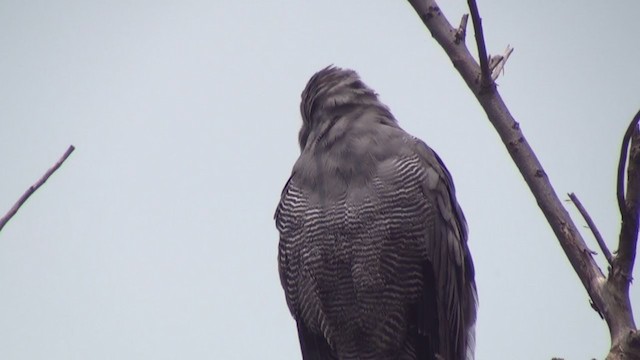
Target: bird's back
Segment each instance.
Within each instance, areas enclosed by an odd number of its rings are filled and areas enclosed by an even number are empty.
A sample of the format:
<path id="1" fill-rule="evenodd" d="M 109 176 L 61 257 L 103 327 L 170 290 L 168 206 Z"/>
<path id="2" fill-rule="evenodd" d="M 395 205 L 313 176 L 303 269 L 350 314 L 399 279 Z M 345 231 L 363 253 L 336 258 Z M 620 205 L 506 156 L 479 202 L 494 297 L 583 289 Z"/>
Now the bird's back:
<path id="1" fill-rule="evenodd" d="M 420 158 L 413 150 L 416 140 L 397 128 L 382 127 L 378 135 L 368 134 L 366 140 L 351 139 L 352 144 L 344 144 L 353 150 L 346 152 L 336 148 L 319 154 L 303 154 L 286 189 L 279 210 L 280 224 L 286 235 L 281 238 L 281 247 L 287 247 L 287 265 L 284 270 L 285 288 L 291 306 L 311 332 L 323 334 L 342 359 L 358 358 L 362 359 L 413 358 L 414 346 L 408 333 L 408 314 L 411 304 L 416 303 L 422 294 L 424 260 L 426 256 L 426 244 L 424 239 L 433 210 L 422 194 L 422 186 L 425 176 Z M 333 162 L 340 163 L 341 167 L 326 166 Z M 407 357 L 398 357 L 397 353 L 404 353 Z"/>
<path id="2" fill-rule="evenodd" d="M 476 304 L 472 262 L 466 243 L 466 223 L 457 202 L 450 175 L 436 154 L 422 142 L 403 131 L 388 110 L 353 72 L 329 68 L 313 76 L 304 92 L 302 104 L 303 124 L 300 134 L 301 154 L 284 189 L 276 213 L 276 225 L 280 233 L 279 254 L 279 271 L 287 303 L 297 323 L 303 359 L 408 359 L 433 360 L 437 356 L 449 360 L 469 359 L 472 354 L 472 336 Z"/>

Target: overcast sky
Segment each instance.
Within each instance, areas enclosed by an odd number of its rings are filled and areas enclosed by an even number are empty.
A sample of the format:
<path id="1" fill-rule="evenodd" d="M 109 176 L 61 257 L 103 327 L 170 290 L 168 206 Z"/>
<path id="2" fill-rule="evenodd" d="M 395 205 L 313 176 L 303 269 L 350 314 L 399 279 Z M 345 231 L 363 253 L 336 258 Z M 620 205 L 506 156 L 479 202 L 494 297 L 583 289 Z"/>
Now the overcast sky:
<path id="1" fill-rule="evenodd" d="M 295 327 L 286 307 L 276 268 L 277 237 L 273 215 L 281 190 L 298 155 L 299 94 L 312 73 L 329 64 L 353 68 L 377 91 L 405 129 L 424 140 L 440 154 L 453 176 L 470 228 L 470 244 L 476 266 L 480 301 L 476 358 L 481 359 L 602 359 L 609 346 L 607 326 L 590 307 L 587 296 L 525 184 L 483 112 L 447 58 L 406 1 L 88 1 L 0 1 L 0 215 L 9 209 L 21 194 L 51 166 L 71 143 L 78 147 L 61 169 L 31 198 L 0 234 L 0 359 L 300 359 Z M 501 53 L 508 43 L 515 48 L 498 88 L 538 155 L 558 193 L 576 192 L 614 249 L 620 222 L 615 199 L 615 177 L 620 141 L 630 119 L 640 107 L 640 3 L 634 0 L 538 2 L 479 1 L 489 53 Z M 450 21 L 457 24 L 467 2 L 460 0 L 440 3 Z M 634 285 L 632 302 L 640 312 L 640 286 Z M 583 232 L 588 244 L 598 250 L 588 231 Z M 571 210 L 580 229 L 585 222 Z"/>

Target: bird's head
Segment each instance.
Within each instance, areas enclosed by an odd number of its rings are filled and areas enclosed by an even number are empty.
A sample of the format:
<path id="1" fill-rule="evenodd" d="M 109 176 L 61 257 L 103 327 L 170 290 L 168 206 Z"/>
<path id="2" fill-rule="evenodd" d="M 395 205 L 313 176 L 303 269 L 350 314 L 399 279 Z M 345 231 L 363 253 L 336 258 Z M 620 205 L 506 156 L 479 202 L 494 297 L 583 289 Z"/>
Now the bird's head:
<path id="1" fill-rule="evenodd" d="M 344 69 L 331 65 L 317 72 L 311 77 L 301 95 L 301 103 L 300 107 L 303 124 L 299 134 L 299 144 L 303 150 L 311 132 L 320 127 L 325 126 L 327 121 L 334 121 L 337 114 L 341 113 L 341 109 L 346 111 L 355 106 L 366 105 L 384 106 L 379 101 L 376 92 L 362 82 L 359 76 L 354 70 Z"/>

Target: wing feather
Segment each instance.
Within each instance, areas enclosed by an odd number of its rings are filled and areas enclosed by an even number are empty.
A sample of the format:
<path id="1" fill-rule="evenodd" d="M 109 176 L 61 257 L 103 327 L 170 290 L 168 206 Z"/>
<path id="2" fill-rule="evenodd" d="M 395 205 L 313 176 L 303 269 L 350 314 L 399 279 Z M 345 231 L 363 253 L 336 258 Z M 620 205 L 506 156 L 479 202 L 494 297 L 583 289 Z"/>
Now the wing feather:
<path id="1" fill-rule="evenodd" d="M 435 289 L 439 322 L 439 338 L 441 344 L 450 344 L 449 348 L 440 348 L 439 353 L 446 359 L 471 359 L 475 342 L 474 326 L 475 322 L 475 311 L 477 304 L 477 294 L 474 279 L 474 270 L 467 242 L 467 226 L 465 217 L 456 199 L 455 188 L 450 174 L 438 155 L 420 140 L 416 140 L 417 144 L 417 152 L 422 160 L 427 177 L 424 183 L 423 191 L 425 198 L 436 206 L 432 235 L 434 239 L 428 239 L 428 254 L 436 279 Z M 431 305 L 426 301 L 425 306 Z"/>

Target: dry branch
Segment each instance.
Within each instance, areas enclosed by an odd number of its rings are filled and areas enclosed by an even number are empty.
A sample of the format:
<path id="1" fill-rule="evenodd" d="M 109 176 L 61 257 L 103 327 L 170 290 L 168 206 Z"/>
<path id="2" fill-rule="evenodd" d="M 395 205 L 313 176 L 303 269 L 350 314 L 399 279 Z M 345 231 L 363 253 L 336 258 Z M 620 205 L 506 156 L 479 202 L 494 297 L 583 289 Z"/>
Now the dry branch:
<path id="1" fill-rule="evenodd" d="M 16 214 L 19 209 L 34 192 L 45 183 L 48 179 L 63 163 L 75 149 L 74 145 L 70 145 L 63 155 L 37 182 L 27 189 L 25 193 L 21 196 L 11 209 L 7 213 L 7 214 L 0 219 L 0 232 L 8 221 Z"/>
<path id="2" fill-rule="evenodd" d="M 481 19 L 477 5 L 475 0 L 468 0 L 468 4 L 472 19 L 478 52 L 478 56 L 480 64 L 481 74 L 481 90 L 486 90 L 494 86 L 495 84 L 491 79 L 491 73 L 488 62 L 489 60 L 486 49 Z"/>
<path id="3" fill-rule="evenodd" d="M 623 139 L 620 160 L 618 170 L 618 198 L 622 220 L 621 231 L 619 241 L 617 254 L 615 260 L 616 266 L 614 267 L 613 280 L 619 282 L 619 286 L 625 286 L 628 292 L 628 287 L 632 279 L 632 275 L 635 259 L 638 236 L 640 209 L 640 128 L 638 124 L 640 121 L 640 110 L 630 124 Z M 626 194 L 621 199 L 620 194 L 624 192 L 624 171 L 628 153 L 627 178 Z"/>
<path id="4" fill-rule="evenodd" d="M 634 132 L 637 131 L 638 123 L 640 120 L 640 110 L 629 125 L 627 129 L 623 138 L 618 166 L 617 185 L 617 198 L 620 212 L 624 218 L 626 212 L 624 184 L 625 170 L 626 165 L 627 161 L 627 156 L 629 143 Z"/>
<path id="5" fill-rule="evenodd" d="M 598 290 L 605 278 L 592 257 L 584 241 L 551 185 L 544 170 L 520 129 L 519 125 L 513 118 L 497 90 L 494 86 L 492 92 L 484 91 L 479 81 L 481 70 L 464 43 L 455 44 L 452 34 L 456 33 L 442 13 L 436 2 L 431 0 L 409 0 L 411 4 L 438 43 L 442 46 L 465 81 L 476 97 L 487 114 L 489 119 L 499 134 L 508 151 L 530 188 L 549 223 L 560 241 L 561 245 L 590 295 L 596 298 L 600 297 Z M 604 303 L 599 299 L 595 304 Z"/>
<path id="6" fill-rule="evenodd" d="M 571 200 L 574 204 L 585 220 L 588 226 L 592 232 L 601 250 L 609 265 L 613 264 L 612 263 L 612 256 L 602 236 L 594 222 L 578 198 L 574 193 L 567 194 Z"/>
<path id="7" fill-rule="evenodd" d="M 618 197 L 624 205 L 620 205 L 623 221 L 617 255 L 613 257 L 609 278 L 605 277 L 593 258 L 592 254 L 551 184 L 546 173 L 502 99 L 490 74 L 479 12 L 475 0 L 468 0 L 476 36 L 480 65 L 476 62 L 464 42 L 457 35 L 459 31 L 451 26 L 434 0 L 408 0 L 437 42 L 442 46 L 456 68 L 483 108 L 535 198 L 567 257 L 591 299 L 592 306 L 606 321 L 610 331 L 612 345 L 607 360 L 640 358 L 640 335 L 636 329 L 630 304 L 628 288 L 635 258 L 638 230 L 638 218 L 640 210 L 640 130 L 633 124 L 625 137 L 621 159 L 626 162 L 627 143 L 631 140 L 626 198 L 618 189 Z M 636 125 L 640 112 L 634 120 Z M 621 172 L 624 177 L 624 163 Z"/>

